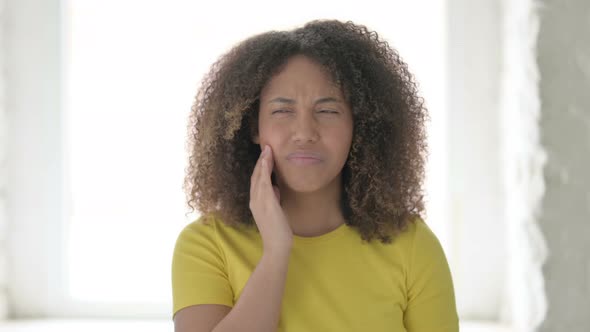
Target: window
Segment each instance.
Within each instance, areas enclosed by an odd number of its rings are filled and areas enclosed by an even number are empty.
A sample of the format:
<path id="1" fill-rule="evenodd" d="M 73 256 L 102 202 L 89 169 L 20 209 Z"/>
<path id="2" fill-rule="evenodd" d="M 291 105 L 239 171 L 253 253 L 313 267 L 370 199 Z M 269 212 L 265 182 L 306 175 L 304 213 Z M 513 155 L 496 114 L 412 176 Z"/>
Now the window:
<path id="1" fill-rule="evenodd" d="M 184 218 L 183 196 L 180 190 L 184 164 L 185 119 L 199 79 L 213 60 L 233 43 L 257 32 L 277 26 L 286 28 L 311 18 L 307 10 L 295 11 L 289 20 L 260 19 L 258 27 L 245 23 L 243 29 L 227 28 L 210 15 L 216 8 L 203 9 L 201 5 L 178 2 L 171 6 L 162 2 L 142 3 L 141 13 L 136 13 L 137 3 L 130 1 L 91 2 L 71 0 L 69 4 L 69 27 L 64 32 L 70 41 L 64 49 L 68 53 L 66 89 L 66 150 L 70 194 L 69 217 L 65 221 L 68 232 L 65 250 L 68 256 L 66 262 L 67 291 L 73 300 L 89 302 L 154 302 L 169 305 L 169 268 L 172 248 L 180 227 L 190 221 Z M 421 82 L 434 118 L 442 117 L 444 110 L 444 90 L 435 88 L 443 85 L 444 58 L 428 62 L 423 53 L 439 53 L 444 44 L 444 35 L 429 35 L 434 26 L 413 30 L 414 35 L 401 35 L 402 26 L 411 22 L 398 20 L 395 26 L 388 26 L 382 19 L 366 14 L 357 19 L 398 40 L 401 54 L 407 56 Z M 441 213 L 433 209 L 442 208 L 438 200 L 432 200 L 429 210 L 440 234 L 445 228 Z M 431 140 L 440 156 L 444 155 L 442 140 Z M 357 6 L 342 6 L 342 15 L 352 15 Z M 432 24 L 442 24 L 440 11 L 433 11 Z M 416 44 L 411 39 L 431 38 L 434 43 Z M 440 136 L 436 124 L 430 132 Z M 260 6 L 270 6 L 271 2 L 259 1 Z M 230 21 L 239 21 L 240 17 L 226 17 Z M 418 9 L 405 8 L 406 15 Z M 152 24 L 157 19 L 166 24 Z M 203 32 L 218 30 L 215 34 Z M 440 191 L 435 197 L 444 197 Z M 134 24 L 128 24 L 131 16 Z"/>

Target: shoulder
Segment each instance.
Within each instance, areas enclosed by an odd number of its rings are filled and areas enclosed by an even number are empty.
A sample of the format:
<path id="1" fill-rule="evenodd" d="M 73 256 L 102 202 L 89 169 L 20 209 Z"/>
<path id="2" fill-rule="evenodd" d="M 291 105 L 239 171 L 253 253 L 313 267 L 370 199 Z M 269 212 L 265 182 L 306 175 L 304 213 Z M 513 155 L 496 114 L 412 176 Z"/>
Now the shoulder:
<path id="1" fill-rule="evenodd" d="M 184 227 L 181 231 L 177 239 L 176 246 L 194 245 L 215 247 L 218 249 L 228 242 L 235 242 L 248 241 L 256 238 L 256 228 L 243 225 L 226 225 L 221 218 L 214 214 L 207 215 L 202 215 L 198 218 Z"/>
<path id="2" fill-rule="evenodd" d="M 410 280 L 414 280 L 425 278 L 431 274 L 437 274 L 442 277 L 449 273 L 448 261 L 443 248 L 438 238 L 431 228 L 422 218 L 416 218 L 413 222 L 409 223 L 407 231 L 405 235 L 405 251 L 407 259 L 409 276 Z"/>
<path id="3" fill-rule="evenodd" d="M 424 219 L 418 216 L 413 217 L 415 218 L 409 220 L 404 228 L 397 233 L 394 239 L 394 242 L 398 242 L 398 245 L 406 248 L 411 249 L 417 245 L 424 243 L 429 243 L 438 242 L 438 239 L 434 233 L 425 221 Z"/>
<path id="4" fill-rule="evenodd" d="M 214 245 L 217 241 L 217 234 L 218 221 L 215 217 L 202 215 L 187 225 L 180 231 L 176 241 L 176 248 L 179 249 L 183 247 L 197 245 Z"/>
<path id="5" fill-rule="evenodd" d="M 409 224 L 411 248 L 413 259 L 439 259 L 443 249 L 438 238 L 427 223 L 421 218 L 417 217 L 414 221 Z"/>
<path id="6" fill-rule="evenodd" d="M 413 235 L 414 241 L 425 242 L 438 242 L 438 238 L 427 223 L 421 218 L 417 217 L 414 222 L 410 224 L 413 229 Z"/>
<path id="7" fill-rule="evenodd" d="M 408 222 L 405 228 L 395 237 L 394 242 L 405 258 L 404 260 L 410 269 L 415 268 L 420 265 L 429 264 L 436 261 L 445 260 L 443 249 L 438 238 L 424 219 L 416 215 L 412 220 Z"/>
<path id="8" fill-rule="evenodd" d="M 216 228 L 218 222 L 201 216 L 196 220 L 185 226 L 179 234 L 174 247 L 172 262 L 173 272 L 178 275 L 182 274 L 186 270 L 193 270 L 198 266 L 201 268 L 216 266 L 220 270 L 224 264 L 224 256 L 219 243 Z"/>

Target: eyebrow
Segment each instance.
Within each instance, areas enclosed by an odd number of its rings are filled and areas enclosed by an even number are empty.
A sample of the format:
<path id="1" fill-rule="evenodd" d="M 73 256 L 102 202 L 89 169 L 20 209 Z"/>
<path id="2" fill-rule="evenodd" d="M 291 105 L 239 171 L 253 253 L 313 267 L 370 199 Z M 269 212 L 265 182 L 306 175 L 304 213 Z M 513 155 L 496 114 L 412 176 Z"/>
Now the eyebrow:
<path id="1" fill-rule="evenodd" d="M 268 102 L 269 104 L 274 102 L 278 103 L 282 103 L 295 104 L 295 100 L 283 97 L 278 97 L 273 99 Z M 332 102 L 340 103 L 342 102 L 338 99 L 331 97 L 324 97 L 316 100 L 315 103 L 316 104 Z"/>

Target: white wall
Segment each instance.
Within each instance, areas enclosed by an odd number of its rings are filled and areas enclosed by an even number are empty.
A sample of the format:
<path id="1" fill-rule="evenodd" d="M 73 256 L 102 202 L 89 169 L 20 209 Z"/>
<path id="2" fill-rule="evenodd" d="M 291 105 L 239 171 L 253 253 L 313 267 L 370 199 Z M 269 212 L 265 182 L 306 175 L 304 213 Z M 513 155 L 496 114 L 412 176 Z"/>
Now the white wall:
<path id="1" fill-rule="evenodd" d="M 25 305 L 32 312 L 42 312 L 41 308 L 51 307 L 55 304 L 50 293 L 55 290 L 46 286 L 50 282 L 54 284 L 60 269 L 55 269 L 56 260 L 46 259 L 57 254 L 58 248 L 51 246 L 51 242 L 62 243 L 59 231 L 52 225 L 51 220 L 62 220 L 60 195 L 56 193 L 56 188 L 61 188 L 61 119 L 59 109 L 61 97 L 59 20 L 61 4 L 59 0 L 11 0 L 5 2 L 5 27 L 8 31 L 5 42 L 6 106 L 8 111 L 5 119 L 10 125 L 7 132 L 8 148 L 6 152 L 6 212 L 9 227 L 6 232 L 9 257 L 8 278 L 11 313 L 16 311 L 13 300 L 16 294 L 25 294 L 35 300 Z M 25 150 L 23 146 L 31 147 Z"/>
<path id="2" fill-rule="evenodd" d="M 453 246 L 450 256 L 454 273 L 458 311 L 470 319 L 498 321 L 501 307 L 507 257 L 506 228 L 503 212 L 505 208 L 503 197 L 500 136 L 500 114 L 499 110 L 501 53 L 501 15 L 499 2 L 491 0 L 448 0 L 449 39 L 448 68 L 447 78 L 449 83 L 448 112 L 449 157 L 450 217 L 452 225 Z"/>

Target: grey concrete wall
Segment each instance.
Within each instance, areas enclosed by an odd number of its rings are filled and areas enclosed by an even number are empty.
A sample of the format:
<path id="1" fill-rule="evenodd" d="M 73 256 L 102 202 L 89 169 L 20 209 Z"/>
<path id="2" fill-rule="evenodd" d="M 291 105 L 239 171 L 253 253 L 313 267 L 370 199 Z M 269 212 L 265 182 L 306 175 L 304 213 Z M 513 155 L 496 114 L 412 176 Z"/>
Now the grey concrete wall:
<path id="1" fill-rule="evenodd" d="M 5 160 L 7 144 L 6 143 L 6 126 L 5 87 L 5 74 L 4 47 L 5 34 L 4 1 L 0 0 L 0 320 L 6 319 L 8 312 L 7 287 L 7 273 L 6 234 L 6 228 L 7 228 L 5 187 L 6 179 L 6 164 Z"/>
<path id="2" fill-rule="evenodd" d="M 558 0 L 542 2 L 541 19 L 538 41 L 538 63 L 541 76 L 540 84 L 541 110 L 541 142 L 547 152 L 548 160 L 545 169 L 546 192 L 539 221 L 549 249 L 549 256 L 543 268 L 549 307 L 546 318 L 539 331 L 552 331 L 585 332 L 590 331 L 590 0 Z"/>

